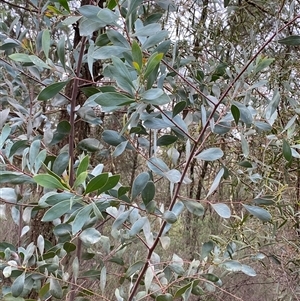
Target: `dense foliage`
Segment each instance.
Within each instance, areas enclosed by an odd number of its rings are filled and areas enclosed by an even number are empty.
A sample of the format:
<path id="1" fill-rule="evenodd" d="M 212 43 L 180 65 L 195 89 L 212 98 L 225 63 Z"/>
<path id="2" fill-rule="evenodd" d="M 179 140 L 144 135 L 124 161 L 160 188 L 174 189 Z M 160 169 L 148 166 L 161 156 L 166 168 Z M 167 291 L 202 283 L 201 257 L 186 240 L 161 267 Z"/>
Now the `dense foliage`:
<path id="1" fill-rule="evenodd" d="M 0 163 L 0 216 L 2 225 L 0 246 L 1 294 L 3 300 L 148 300 L 167 301 L 179 298 L 183 300 L 251 300 L 252 296 L 233 275 L 237 273 L 242 280 L 263 276 L 264 283 L 278 283 L 267 300 L 298 300 L 298 250 L 300 175 L 299 101 L 297 52 L 300 44 L 300 35 L 297 20 L 300 16 L 296 1 L 172 1 L 114 0 L 106 1 L 31 0 L 23 4 L 18 1 L 1 1 L 0 6 Z"/>

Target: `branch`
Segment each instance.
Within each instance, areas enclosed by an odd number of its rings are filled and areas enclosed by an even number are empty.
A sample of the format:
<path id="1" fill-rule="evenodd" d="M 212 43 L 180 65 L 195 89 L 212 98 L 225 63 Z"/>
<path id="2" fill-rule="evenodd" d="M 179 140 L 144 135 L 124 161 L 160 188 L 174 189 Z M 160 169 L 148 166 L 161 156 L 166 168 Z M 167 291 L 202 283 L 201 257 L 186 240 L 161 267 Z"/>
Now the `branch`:
<path id="1" fill-rule="evenodd" d="M 176 187 L 169 208 L 171 212 L 176 203 L 180 190 L 182 184 L 185 176 L 188 170 L 190 164 L 193 159 L 199 145 L 202 147 L 206 139 L 203 138 L 213 116 L 219 106 L 232 88 L 239 79 L 245 72 L 250 65 L 257 57 L 272 41 L 276 37 L 278 33 L 282 32 L 285 28 L 297 20 L 300 16 L 299 14 L 295 17 L 276 32 L 261 46 L 257 52 L 242 69 L 232 82 L 230 83 L 225 91 L 221 96 L 212 111 L 206 123 L 203 127 L 196 142 L 193 147 L 185 165 L 180 181 Z M 139 274 L 134 286 L 132 289 L 128 300 L 130 301 L 133 300 L 134 296 L 137 291 L 140 284 L 148 268 L 150 259 L 159 242 L 161 236 L 168 222 L 164 221 L 155 240 L 148 253 L 146 261 L 140 273 Z M 190 86 L 191 83 L 185 80 Z"/>
<path id="2" fill-rule="evenodd" d="M 22 9 L 29 12 L 39 13 L 39 11 L 35 9 L 32 9 L 17 5 L 9 2 L 5 0 L 1 0 L 2 3 L 7 4 L 7 5 L 18 9 Z"/>

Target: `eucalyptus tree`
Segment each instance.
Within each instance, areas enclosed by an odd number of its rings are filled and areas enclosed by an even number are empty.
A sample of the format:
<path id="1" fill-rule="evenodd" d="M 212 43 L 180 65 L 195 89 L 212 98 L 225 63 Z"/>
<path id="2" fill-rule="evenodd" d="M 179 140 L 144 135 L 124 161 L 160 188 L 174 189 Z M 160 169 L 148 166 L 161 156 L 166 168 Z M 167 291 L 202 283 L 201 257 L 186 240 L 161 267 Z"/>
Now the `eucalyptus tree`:
<path id="1" fill-rule="evenodd" d="M 277 254 L 268 254 L 261 249 L 271 241 L 290 218 L 297 224 L 297 203 L 292 203 L 290 190 L 299 191 L 298 158 L 298 139 L 296 129 L 298 118 L 297 64 L 292 56 L 300 42 L 296 20 L 300 16 L 295 2 L 277 4 L 275 13 L 271 1 L 262 7 L 254 2 L 164 1 L 76 1 L 59 0 L 55 1 L 1 2 L 1 71 L 0 154 L 1 162 L 0 215 L 2 219 L 11 218 L 17 226 L 17 240 L 0 242 L 1 269 L 5 284 L 2 288 L 3 300 L 22 300 L 30 298 L 45 300 L 52 298 L 74 300 L 98 299 L 109 300 L 172 300 L 180 297 L 185 301 L 221 292 L 240 301 L 239 292 L 222 289 L 222 274 L 235 272 L 256 276 L 250 259 L 262 262 L 268 255 L 279 261 Z M 175 234 L 190 235 L 194 240 L 206 230 L 198 226 L 190 228 L 185 212 L 200 219 L 208 215 L 222 225 L 228 232 L 213 233 L 187 254 L 172 248 Z M 124 171 L 125 158 L 132 161 L 130 175 Z M 296 287 L 291 287 L 292 297 L 297 297 Z M 105 157 L 111 159 L 101 162 L 96 160 Z M 186 248 L 193 243 L 183 240 Z M 261 26 L 267 27 L 269 32 L 261 31 Z M 286 205 L 282 197 L 289 198 Z M 287 239 L 289 249 L 292 242 Z"/>

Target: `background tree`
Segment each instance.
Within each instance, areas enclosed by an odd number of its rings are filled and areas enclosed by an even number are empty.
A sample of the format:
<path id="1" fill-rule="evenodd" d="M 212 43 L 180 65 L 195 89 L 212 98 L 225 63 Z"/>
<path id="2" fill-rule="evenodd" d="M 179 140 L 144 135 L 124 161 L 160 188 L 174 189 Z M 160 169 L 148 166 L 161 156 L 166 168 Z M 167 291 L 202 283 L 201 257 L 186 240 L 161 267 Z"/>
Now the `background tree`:
<path id="1" fill-rule="evenodd" d="M 298 66 L 296 56 L 300 39 L 296 20 L 300 17 L 296 1 L 265 1 L 264 5 L 255 1 L 139 1 L 56 1 L 1 2 L 1 86 L 0 138 L 1 158 L 0 218 L 4 219 L 6 233 L 17 233 L 11 237 L 4 235 L 0 245 L 2 289 L 3 300 L 41 299 L 96 300 L 172 300 L 178 298 L 185 300 L 258 300 L 266 297 L 268 290 L 268 300 L 298 300 L 298 254 L 299 149 L 297 128 L 298 118 Z"/>

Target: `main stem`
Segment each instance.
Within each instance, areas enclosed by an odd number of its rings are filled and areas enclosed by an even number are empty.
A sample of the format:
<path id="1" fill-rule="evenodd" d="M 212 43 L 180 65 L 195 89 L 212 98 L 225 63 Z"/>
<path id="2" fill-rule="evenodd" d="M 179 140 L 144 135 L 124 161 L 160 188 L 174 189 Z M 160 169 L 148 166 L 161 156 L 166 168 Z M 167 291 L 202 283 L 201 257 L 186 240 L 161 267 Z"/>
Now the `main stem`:
<path id="1" fill-rule="evenodd" d="M 86 38 L 84 37 L 82 41 L 76 69 L 76 77 L 73 82 L 71 102 L 70 115 L 70 122 L 71 128 L 69 138 L 69 149 L 70 165 L 69 184 L 71 188 L 74 183 L 75 179 L 74 166 L 75 161 L 74 150 L 75 144 L 74 146 L 75 138 L 75 111 L 77 100 L 79 80 L 82 63 L 85 47 Z M 75 279 L 73 276 L 72 280 L 73 286 L 72 284 L 69 301 L 75 300 Z M 77 243 L 77 247 L 76 256 L 80 262 L 81 246 L 81 242 L 78 238 Z"/>

